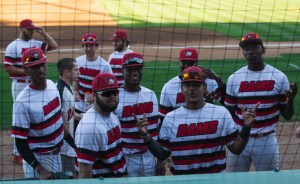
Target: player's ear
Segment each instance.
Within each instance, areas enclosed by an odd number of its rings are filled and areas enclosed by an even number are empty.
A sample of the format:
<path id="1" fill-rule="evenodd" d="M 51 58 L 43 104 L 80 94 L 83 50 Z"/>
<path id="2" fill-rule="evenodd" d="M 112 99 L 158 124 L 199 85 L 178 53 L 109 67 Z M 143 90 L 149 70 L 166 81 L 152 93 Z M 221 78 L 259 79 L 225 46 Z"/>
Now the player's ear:
<path id="1" fill-rule="evenodd" d="M 263 46 L 262 47 L 262 52 L 263 50 L 262 54 L 266 54 L 265 53 L 266 48 Z"/>

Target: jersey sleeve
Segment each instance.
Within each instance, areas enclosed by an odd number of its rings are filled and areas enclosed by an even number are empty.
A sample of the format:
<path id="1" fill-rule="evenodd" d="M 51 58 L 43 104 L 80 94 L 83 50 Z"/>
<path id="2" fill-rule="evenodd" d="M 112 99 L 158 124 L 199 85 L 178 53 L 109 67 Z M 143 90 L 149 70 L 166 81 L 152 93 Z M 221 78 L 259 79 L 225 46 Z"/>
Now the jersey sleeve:
<path id="1" fill-rule="evenodd" d="M 15 45 L 11 43 L 11 44 L 8 45 L 6 49 L 3 63 L 4 68 L 10 66 L 12 66 L 15 61 L 17 60 L 18 56 L 16 52 L 16 50 L 14 46 Z"/>
<path id="2" fill-rule="evenodd" d="M 226 105 L 230 107 L 232 107 L 237 106 L 237 102 L 236 95 L 234 93 L 234 86 L 237 84 L 234 84 L 234 82 L 233 75 L 229 77 L 227 82 L 226 89 L 225 104 Z"/>
<path id="3" fill-rule="evenodd" d="M 287 104 L 287 100 L 286 91 L 289 91 L 290 89 L 290 84 L 286 75 L 283 74 L 283 79 L 281 85 L 280 93 L 279 102 L 281 104 Z"/>
<path id="4" fill-rule="evenodd" d="M 224 115 L 224 122 L 223 126 L 224 124 L 225 136 L 225 143 L 228 145 L 230 145 L 234 143 L 234 141 L 238 134 L 239 133 L 235 123 L 233 120 L 231 115 L 227 109 Z"/>
<path id="5" fill-rule="evenodd" d="M 160 143 L 164 150 L 168 151 L 172 151 L 170 149 L 170 134 L 172 130 L 172 127 L 169 126 L 172 124 L 171 119 L 166 116 L 166 118 L 164 118 L 159 134 L 159 137 L 158 142 Z"/>
<path id="6" fill-rule="evenodd" d="M 159 113 L 161 117 L 165 117 L 167 113 L 171 112 L 171 111 L 175 109 L 172 107 L 172 103 L 171 103 L 169 98 L 168 97 L 167 89 L 167 85 L 165 84 L 162 89 L 160 97 L 159 112 Z"/>
<path id="7" fill-rule="evenodd" d="M 30 125 L 30 116 L 28 113 L 27 108 L 25 104 L 19 101 L 16 101 L 13 106 L 13 111 L 12 130 L 12 137 L 14 137 L 22 139 L 27 139 L 29 131 Z"/>

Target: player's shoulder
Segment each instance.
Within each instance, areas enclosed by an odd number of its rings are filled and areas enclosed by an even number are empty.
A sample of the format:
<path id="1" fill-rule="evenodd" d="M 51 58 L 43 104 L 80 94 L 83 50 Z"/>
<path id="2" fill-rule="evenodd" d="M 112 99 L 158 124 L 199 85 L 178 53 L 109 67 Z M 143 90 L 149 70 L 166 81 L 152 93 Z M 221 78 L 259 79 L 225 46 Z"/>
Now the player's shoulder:
<path id="1" fill-rule="evenodd" d="M 75 59 L 77 63 L 80 63 L 86 61 L 86 55 L 81 55 L 79 56 Z"/>
<path id="2" fill-rule="evenodd" d="M 181 79 L 180 80 L 179 76 L 176 76 L 174 77 L 165 83 L 166 88 L 167 87 L 176 85 L 180 85 Z"/>
<path id="3" fill-rule="evenodd" d="M 141 87 L 141 92 L 154 93 L 154 91 L 146 87 L 142 86 Z"/>
<path id="4" fill-rule="evenodd" d="M 276 73 L 278 75 L 285 75 L 282 71 L 276 68 L 275 67 L 268 64 L 266 64 L 264 69 L 265 71 L 264 72 L 272 73 Z"/>

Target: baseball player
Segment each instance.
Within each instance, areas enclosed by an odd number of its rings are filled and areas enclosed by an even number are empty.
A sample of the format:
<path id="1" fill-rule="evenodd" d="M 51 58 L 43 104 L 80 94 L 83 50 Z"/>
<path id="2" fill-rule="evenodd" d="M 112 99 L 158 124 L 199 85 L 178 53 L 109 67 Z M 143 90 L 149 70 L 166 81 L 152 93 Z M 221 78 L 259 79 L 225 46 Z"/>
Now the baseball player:
<path id="1" fill-rule="evenodd" d="M 76 100 L 75 105 L 75 109 L 76 113 L 81 114 L 85 113 L 93 104 L 92 89 L 92 82 L 95 76 L 101 73 L 112 73 L 112 70 L 110 66 L 107 61 L 106 61 L 97 54 L 96 51 L 99 45 L 96 35 L 93 33 L 85 33 L 82 38 L 82 46 L 85 52 L 85 55 L 80 56 L 76 58 L 77 65 L 79 73 L 78 81 L 74 81 L 74 93 Z M 75 121 L 75 131 L 77 126 L 78 122 L 79 121 Z M 85 95 L 89 95 L 86 97 L 85 99 Z"/>
<path id="2" fill-rule="evenodd" d="M 227 84 L 225 103 L 231 113 L 236 124 L 239 130 L 242 128 L 243 124 L 241 108 L 243 105 L 246 109 L 253 108 L 257 102 L 261 103 L 260 107 L 257 110 L 257 115 L 256 120 L 252 127 L 248 144 L 243 152 L 239 156 L 233 153 L 229 152 L 228 157 L 228 171 L 232 172 L 239 171 L 249 171 L 252 161 L 257 172 L 258 171 L 262 171 L 279 170 L 279 153 L 278 144 L 275 132 L 277 123 L 278 123 L 280 114 L 288 121 L 293 116 L 294 110 L 293 102 L 297 92 L 296 84 L 290 84 L 286 75 L 277 69 L 263 62 L 263 56 L 265 52 L 265 48 L 259 35 L 255 33 L 249 33 L 244 35 L 239 44 L 243 51 L 243 54 L 248 63 L 248 64 L 232 74 L 228 79 Z"/>
<path id="3" fill-rule="evenodd" d="M 92 87 L 94 102 L 94 106 L 85 113 L 77 128 L 75 136 L 75 141 L 77 148 L 77 154 L 79 178 L 83 178 L 116 177 L 120 177 L 126 174 L 126 167 L 127 169 L 126 161 L 122 152 L 121 144 L 122 144 L 120 123 L 117 117 L 112 113 L 118 106 L 119 95 L 117 79 L 111 73 L 101 73 L 95 77 L 92 83 Z"/>
<path id="4" fill-rule="evenodd" d="M 30 83 L 30 77 L 25 73 L 21 59 L 22 55 L 27 49 L 32 48 L 40 48 L 44 51 L 54 50 L 58 48 L 58 46 L 54 39 L 47 33 L 43 27 L 39 27 L 35 26 L 31 19 L 23 19 L 19 24 L 20 31 L 19 37 L 8 45 L 6 49 L 4 61 L 4 69 L 9 75 L 12 80 L 12 86 L 11 86 L 13 101 L 15 101 L 20 92 Z M 14 162 L 20 165 L 22 164 L 22 159 L 19 154 L 14 144 L 13 154 L 14 158 Z M 39 33 L 44 39 L 44 41 L 39 41 L 31 38 L 35 32 Z"/>
<path id="5" fill-rule="evenodd" d="M 112 69 L 114 76 L 117 78 L 119 86 L 123 85 L 124 81 L 124 77 L 122 71 L 122 59 L 124 55 L 133 51 L 129 49 L 129 43 L 130 43 L 128 39 L 127 34 L 125 30 L 119 29 L 120 30 L 116 30 L 113 34 L 113 36 L 111 39 L 113 42 L 114 49 L 115 51 L 109 55 L 108 60 L 109 63 Z"/>
<path id="6" fill-rule="evenodd" d="M 73 139 L 74 137 L 74 119 L 76 116 L 78 120 L 79 115 L 74 112 L 75 102 L 75 98 L 73 94 L 73 90 L 72 85 L 74 81 L 78 79 L 78 70 L 76 60 L 72 58 L 64 58 L 59 60 L 57 64 L 57 70 L 59 74 L 59 79 L 57 82 L 57 88 L 58 88 L 61 101 L 62 110 L 63 114 L 62 117 L 65 128 L 70 132 Z M 69 145 L 65 140 L 60 152 L 62 159 L 62 172 L 64 176 L 69 178 L 76 177 L 75 163 L 76 153 L 73 149 L 74 145 Z"/>
<path id="7" fill-rule="evenodd" d="M 59 93 L 55 85 L 52 81 L 46 79 L 47 73 L 47 59 L 42 49 L 36 48 L 26 50 L 23 54 L 22 59 L 26 74 L 30 76 L 31 80 L 30 84 L 22 90 L 14 103 L 13 110 L 12 137 L 15 137 L 16 146 L 23 159 L 23 168 L 26 178 L 43 179 L 55 179 L 61 171 L 61 158 L 59 153 L 64 139 L 71 145 L 73 140 L 69 133 L 64 131 Z"/>
<path id="8" fill-rule="evenodd" d="M 159 113 L 162 120 L 167 113 L 177 108 L 182 106 L 185 102 L 184 95 L 182 94 L 181 87 L 182 73 L 167 82 L 163 87 L 161 93 L 159 109 Z M 202 67 L 204 74 L 206 78 L 205 82 L 206 86 L 206 93 L 204 93 L 207 102 L 212 102 L 213 98 L 218 99 L 222 104 L 225 97 L 225 92 L 226 88 L 224 83 L 220 77 L 212 71 L 210 69 L 206 69 Z M 198 66 L 198 54 L 196 49 L 192 48 L 185 48 L 180 51 L 180 68 L 181 72 L 188 67 L 193 66 Z"/>
<path id="9" fill-rule="evenodd" d="M 140 85 L 142 79 L 144 63 L 143 58 L 139 53 L 132 52 L 124 55 L 122 67 L 124 78 L 124 83 L 119 95 L 120 99 L 118 107 L 114 112 L 120 121 L 121 125 L 121 131 L 123 142 L 123 150 L 128 166 L 128 176 L 152 176 L 156 175 L 156 162 L 155 158 L 148 150 L 142 139 L 139 135 L 136 127 L 136 123 L 132 114 L 133 113 L 140 118 L 145 114 L 149 120 L 149 124 L 148 128 L 151 135 L 156 139 L 157 139 L 159 129 L 158 102 L 155 93 L 151 90 Z"/>
<path id="10" fill-rule="evenodd" d="M 184 174 L 193 174 L 216 173 L 223 172 L 226 167 L 226 156 L 225 145 L 230 150 L 237 154 L 241 153 L 247 143 L 252 124 L 255 120 L 255 111 L 258 105 L 252 109 L 246 110 L 242 108 L 242 112 L 244 119 L 244 126 L 240 135 L 228 110 L 224 107 L 205 102 L 203 95 L 205 92 L 205 79 L 203 71 L 199 67 L 193 66 L 183 70 L 183 77 L 181 82 L 183 95 L 185 96 L 186 102 L 183 106 L 167 114 L 165 117 L 160 130 L 158 142 L 154 140 L 148 132 L 150 121 L 144 114 L 142 119 L 135 117 L 138 127 L 139 134 L 153 154 L 160 160 L 164 160 L 170 155 L 172 155 L 172 163 L 170 171 L 175 175 Z"/>

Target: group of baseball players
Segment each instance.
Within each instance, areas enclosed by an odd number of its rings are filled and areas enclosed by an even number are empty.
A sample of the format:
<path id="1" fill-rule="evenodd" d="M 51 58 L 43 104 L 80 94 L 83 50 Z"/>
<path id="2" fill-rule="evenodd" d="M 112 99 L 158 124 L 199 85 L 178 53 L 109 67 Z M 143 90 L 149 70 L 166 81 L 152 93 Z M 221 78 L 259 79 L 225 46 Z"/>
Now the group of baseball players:
<path id="1" fill-rule="evenodd" d="M 46 51 L 58 49 L 57 43 L 43 28 L 35 26 L 32 20 L 26 18 L 20 22 L 20 36 L 7 46 L 4 61 L 4 68 L 12 80 L 13 111 L 12 134 L 14 141 L 13 157 L 15 162 L 23 166 L 25 178 L 34 179 L 121 177 L 166 175 L 166 161 L 171 161 L 170 172 L 175 175 L 249 171 L 251 165 L 254 165 L 256 171 L 280 170 L 278 142 L 276 136 L 276 126 L 279 121 L 280 114 L 287 120 L 291 119 L 294 113 L 294 100 L 297 93 L 297 84 L 289 82 L 285 74 L 264 62 L 265 47 L 259 35 L 251 32 L 244 35 L 239 44 L 248 64 L 232 74 L 225 85 L 221 77 L 208 68 L 198 66 L 198 51 L 193 48 L 185 48 L 180 51 L 179 56 L 181 73 L 167 82 L 161 91 L 160 102 L 152 90 L 141 85 L 145 63 L 142 55 L 129 49 L 130 44 L 126 31 L 119 29 L 114 32 L 111 38 L 115 50 L 109 56 L 107 61 L 97 54 L 99 40 L 93 32 L 82 35 L 81 44 L 85 54 L 76 58 L 63 58 L 58 61 L 57 68 L 59 78 L 56 84 L 47 78 L 47 62 Z M 35 31 L 45 38 L 43 42 L 32 38 Z M 295 132 L 300 138 L 300 127 Z"/>

